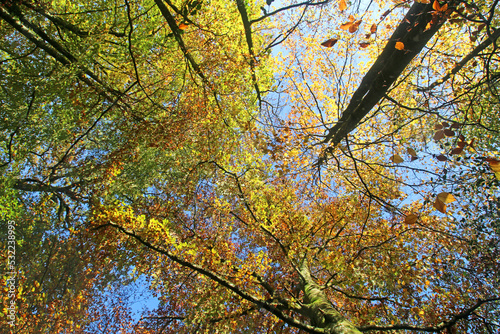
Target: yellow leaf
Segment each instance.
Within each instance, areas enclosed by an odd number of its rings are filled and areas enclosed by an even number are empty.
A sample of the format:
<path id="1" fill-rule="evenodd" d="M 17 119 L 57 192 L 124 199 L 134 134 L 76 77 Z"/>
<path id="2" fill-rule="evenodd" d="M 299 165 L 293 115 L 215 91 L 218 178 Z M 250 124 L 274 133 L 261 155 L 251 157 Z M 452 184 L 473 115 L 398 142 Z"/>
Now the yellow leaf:
<path id="1" fill-rule="evenodd" d="M 450 203 L 454 201 L 455 201 L 455 199 L 453 195 L 449 193 L 445 192 L 441 192 L 441 193 L 437 195 L 437 198 L 444 203 Z"/>
<path id="2" fill-rule="evenodd" d="M 404 162 L 404 159 L 400 156 L 397 154 L 393 155 L 390 159 L 393 163 L 400 163 Z"/>
<path id="3" fill-rule="evenodd" d="M 399 50 L 404 50 L 404 43 L 400 42 L 396 42 L 395 48 Z"/>

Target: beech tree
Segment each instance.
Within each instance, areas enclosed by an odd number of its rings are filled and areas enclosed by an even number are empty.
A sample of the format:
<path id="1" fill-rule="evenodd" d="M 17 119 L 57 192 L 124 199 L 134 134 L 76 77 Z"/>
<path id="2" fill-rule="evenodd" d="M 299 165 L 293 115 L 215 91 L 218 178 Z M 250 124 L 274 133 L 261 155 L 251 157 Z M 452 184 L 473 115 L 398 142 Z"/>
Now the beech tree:
<path id="1" fill-rule="evenodd" d="M 497 1 L 346 1 L 232 1 L 176 0 L 70 1 L 0 0 L 0 108 L 1 224 L 3 232 L 15 221 L 16 251 L 16 325 L 4 322 L 11 332 L 24 333 L 361 333 L 496 333 L 500 327 L 500 237 L 498 185 L 500 178 L 498 95 L 499 68 Z M 147 291 L 159 301 L 158 307 L 135 315 L 131 300 Z M 6 319 L 12 297 L 4 289 L 2 319 Z M 5 238 L 1 252 L 3 263 L 10 263 Z M 10 276 L 0 278 L 5 288 Z"/>

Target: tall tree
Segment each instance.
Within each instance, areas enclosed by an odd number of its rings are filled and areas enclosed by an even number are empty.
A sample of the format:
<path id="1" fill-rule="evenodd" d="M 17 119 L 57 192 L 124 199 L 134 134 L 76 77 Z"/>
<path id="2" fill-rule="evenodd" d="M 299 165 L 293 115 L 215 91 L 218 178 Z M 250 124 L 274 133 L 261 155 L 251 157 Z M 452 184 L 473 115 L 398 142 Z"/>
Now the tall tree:
<path id="1" fill-rule="evenodd" d="M 1 141 L 2 231 L 16 221 L 16 325 L 10 329 L 19 333 L 46 332 L 214 333 L 273 333 L 448 332 L 493 333 L 500 328 L 500 227 L 498 223 L 498 97 L 497 2 L 437 1 L 346 1 L 234 2 L 186 0 L 36 2 L 0 0 Z M 147 290 L 159 300 L 159 307 L 135 316 L 129 300 Z M 5 246 L 1 258 L 9 256 Z"/>

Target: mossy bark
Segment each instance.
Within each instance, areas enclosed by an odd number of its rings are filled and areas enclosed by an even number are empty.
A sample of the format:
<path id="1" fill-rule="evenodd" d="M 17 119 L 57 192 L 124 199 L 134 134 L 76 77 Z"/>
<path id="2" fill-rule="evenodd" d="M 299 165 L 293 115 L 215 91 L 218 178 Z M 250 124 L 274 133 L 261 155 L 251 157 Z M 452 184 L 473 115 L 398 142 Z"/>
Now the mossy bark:
<path id="1" fill-rule="evenodd" d="M 315 283 L 312 277 L 306 259 L 301 263 L 300 272 L 307 306 L 304 311 L 304 313 L 311 321 L 311 325 L 321 328 L 324 328 L 326 333 L 337 334 L 362 334 L 359 330 L 333 307 L 324 292 L 317 283 Z"/>

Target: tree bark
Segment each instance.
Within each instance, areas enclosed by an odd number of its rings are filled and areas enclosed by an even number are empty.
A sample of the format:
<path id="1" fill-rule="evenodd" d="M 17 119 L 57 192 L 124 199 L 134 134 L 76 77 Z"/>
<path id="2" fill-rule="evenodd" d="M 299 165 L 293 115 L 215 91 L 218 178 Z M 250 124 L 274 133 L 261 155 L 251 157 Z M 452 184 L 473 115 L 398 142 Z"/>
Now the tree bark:
<path id="1" fill-rule="evenodd" d="M 304 259 L 299 269 L 307 306 L 304 311 L 304 315 L 308 316 L 311 320 L 313 326 L 317 327 L 324 328 L 326 333 L 337 334 L 361 334 L 361 332 L 350 322 L 337 311 L 332 305 L 324 292 L 317 283 L 315 283 L 308 266 L 307 260 Z"/>
<path id="2" fill-rule="evenodd" d="M 362 80 L 358 88 L 354 93 L 349 104 L 343 113 L 341 118 L 335 126 L 330 129 L 322 143 L 331 143 L 331 147 L 327 148 L 324 155 L 319 160 L 319 165 L 327 160 L 326 154 L 331 152 L 336 145 L 353 130 L 357 127 L 359 123 L 383 97 L 405 68 L 435 34 L 446 20 L 449 11 L 434 11 L 432 4 L 425 4 L 418 2 L 414 3 L 387 43 L 383 51 Z M 403 42 L 404 50 L 396 49 L 396 42 Z"/>

